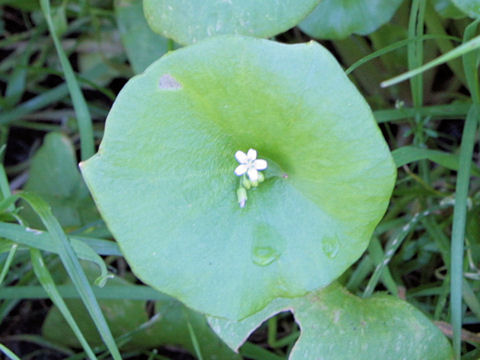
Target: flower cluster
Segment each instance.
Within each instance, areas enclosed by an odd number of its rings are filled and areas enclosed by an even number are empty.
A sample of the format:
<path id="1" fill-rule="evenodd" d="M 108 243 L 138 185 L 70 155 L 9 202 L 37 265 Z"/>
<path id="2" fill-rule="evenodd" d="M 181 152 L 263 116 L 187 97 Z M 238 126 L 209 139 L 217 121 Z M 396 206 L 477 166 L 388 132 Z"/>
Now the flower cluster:
<path id="1" fill-rule="evenodd" d="M 250 148 L 246 154 L 240 150 L 235 153 L 235 157 L 239 164 L 234 172 L 237 176 L 241 176 L 239 188 L 237 190 L 237 196 L 239 204 L 241 208 L 245 207 L 247 199 L 247 191 L 252 187 L 257 187 L 259 183 L 264 182 L 264 175 L 258 171 L 265 170 L 268 166 L 267 161 L 262 159 L 257 159 L 257 151 Z"/>

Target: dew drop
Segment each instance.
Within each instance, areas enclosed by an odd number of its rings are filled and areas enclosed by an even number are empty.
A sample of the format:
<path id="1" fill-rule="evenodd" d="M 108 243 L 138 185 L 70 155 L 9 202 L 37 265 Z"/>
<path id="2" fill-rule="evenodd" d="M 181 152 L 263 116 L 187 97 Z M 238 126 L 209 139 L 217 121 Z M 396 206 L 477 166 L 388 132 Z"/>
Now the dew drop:
<path id="1" fill-rule="evenodd" d="M 251 254 L 253 263 L 260 266 L 267 266 L 273 263 L 280 258 L 286 246 L 286 241 L 274 228 L 267 224 L 259 224 L 254 228 L 252 250 Z"/>
<path id="2" fill-rule="evenodd" d="M 339 242 L 337 238 L 333 237 L 324 237 L 322 240 L 322 249 L 325 255 L 330 258 L 332 259 L 336 257 L 338 253 L 339 249 Z"/>
<path id="3" fill-rule="evenodd" d="M 266 266 L 272 263 L 278 259 L 280 255 L 280 253 L 273 248 L 268 246 L 257 246 L 259 247 L 254 247 L 252 253 L 252 261 L 256 264 L 260 266 Z"/>

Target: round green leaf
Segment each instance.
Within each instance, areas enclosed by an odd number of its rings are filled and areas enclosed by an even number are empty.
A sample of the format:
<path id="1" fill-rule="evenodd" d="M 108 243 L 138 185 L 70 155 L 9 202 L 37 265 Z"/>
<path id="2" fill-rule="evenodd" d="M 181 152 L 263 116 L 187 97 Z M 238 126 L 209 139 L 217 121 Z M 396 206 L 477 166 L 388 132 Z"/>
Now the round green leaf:
<path id="1" fill-rule="evenodd" d="M 353 34 L 366 35 L 372 32 L 390 20 L 403 0 L 322 0 L 310 15 L 299 25 L 302 31 L 313 37 L 321 39 L 343 39 Z"/>
<path id="2" fill-rule="evenodd" d="M 373 230 L 385 211 L 394 182 L 396 170 L 389 151 L 367 104 L 330 53 L 316 43 L 285 45 L 265 40 L 235 36 L 214 38 L 168 54 L 150 66 L 145 73 L 130 80 L 118 96 L 107 119 L 105 134 L 98 154 L 82 165 L 84 176 L 98 206 L 133 270 L 141 280 L 202 312 L 234 319 L 243 318 L 261 309 L 274 298 L 298 296 L 331 283 L 363 253 Z M 249 190 L 246 206 L 242 209 L 236 201 L 240 178 L 233 173 L 238 164 L 234 156 L 238 150 L 245 151 L 256 148 L 259 157 L 268 161 L 264 182 Z"/>
<path id="3" fill-rule="evenodd" d="M 171 38 L 181 44 L 191 44 L 208 37 L 225 34 L 236 34 L 260 37 L 270 37 L 285 31 L 294 26 L 309 14 L 320 0 L 205 0 L 198 1 L 184 0 L 144 0 L 144 7 L 145 15 L 149 24 L 154 31 L 166 37 Z"/>
<path id="4" fill-rule="evenodd" d="M 480 17 L 480 0 L 452 0 L 455 5 L 462 11 L 467 14 L 472 18 L 476 18 Z"/>
<path id="5" fill-rule="evenodd" d="M 232 321 L 216 318 L 209 318 L 209 322 L 218 335 L 233 349 L 237 350 L 251 333 L 264 321 L 277 313 L 288 310 L 293 311 L 295 318 L 301 329 L 301 335 L 290 353 L 289 360 L 319 359 L 328 360 L 346 359 L 367 360 L 404 360 L 453 360 L 453 352 L 447 339 L 435 325 L 418 310 L 400 299 L 383 294 L 367 299 L 362 299 L 349 293 L 338 284 L 335 283 L 326 288 L 297 299 L 276 299 L 262 311 L 241 321 Z"/>
<path id="6" fill-rule="evenodd" d="M 129 61 L 135 73 L 140 73 L 144 71 L 146 67 L 168 51 L 168 44 L 169 40 L 153 32 L 148 25 L 145 19 L 143 11 L 142 0 L 115 0 L 115 14 L 122 41 Z"/>

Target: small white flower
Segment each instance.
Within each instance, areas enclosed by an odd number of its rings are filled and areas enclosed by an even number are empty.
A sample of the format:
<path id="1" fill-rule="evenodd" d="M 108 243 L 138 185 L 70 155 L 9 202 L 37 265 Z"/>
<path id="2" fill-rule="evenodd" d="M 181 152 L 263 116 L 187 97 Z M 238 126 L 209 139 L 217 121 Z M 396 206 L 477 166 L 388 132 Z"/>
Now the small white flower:
<path id="1" fill-rule="evenodd" d="M 266 160 L 261 159 L 257 159 L 257 151 L 253 149 L 249 149 L 246 155 L 243 151 L 236 151 L 235 156 L 240 165 L 234 171 L 237 176 L 241 176 L 246 173 L 251 181 L 255 183 L 259 180 L 259 171 L 266 169 L 268 165 Z"/>

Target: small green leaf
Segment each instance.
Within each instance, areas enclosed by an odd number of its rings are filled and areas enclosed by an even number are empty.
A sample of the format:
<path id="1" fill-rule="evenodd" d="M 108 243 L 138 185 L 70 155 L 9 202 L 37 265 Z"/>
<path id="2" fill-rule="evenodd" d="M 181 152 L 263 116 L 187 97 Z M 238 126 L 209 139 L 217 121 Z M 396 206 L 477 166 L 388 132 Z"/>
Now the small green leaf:
<path id="1" fill-rule="evenodd" d="M 372 32 L 390 20 L 403 0 L 322 0 L 312 13 L 299 25 L 302 31 L 313 37 L 321 39 L 343 39 L 353 34 L 366 35 Z"/>
<path id="2" fill-rule="evenodd" d="M 362 299 L 349 293 L 335 282 L 325 289 L 310 294 L 304 297 L 292 299 L 277 299 L 259 313 L 238 322 L 217 318 L 207 318 L 212 327 L 226 343 L 234 349 L 238 349 L 249 335 L 265 320 L 282 311 L 292 311 L 301 329 L 301 335 L 290 354 L 289 360 L 319 359 L 328 360 L 346 359 L 367 360 L 400 360 L 404 359 L 415 360 L 448 360 L 453 359 L 452 349 L 448 341 L 438 328 L 419 311 L 407 303 L 397 298 L 382 294 L 366 299 Z"/>
<path id="3" fill-rule="evenodd" d="M 385 211 L 394 183 L 396 169 L 387 146 L 365 101 L 329 52 L 316 43 L 289 45 L 253 38 L 225 36 L 215 38 L 168 54 L 150 66 L 145 73 L 130 80 L 117 98 L 107 119 L 105 134 L 98 154 L 82 165 L 83 174 L 103 216 L 135 274 L 149 285 L 180 300 L 190 307 L 205 313 L 235 319 L 243 318 L 260 310 L 275 298 L 298 296 L 327 285 L 343 273 L 365 250 L 373 230 Z M 233 173 L 238 164 L 234 156 L 239 149 L 244 152 L 252 148 L 258 150 L 258 158 L 268 160 L 264 181 L 249 190 L 245 208 L 239 206 L 237 195 L 240 178 Z"/>
<path id="4" fill-rule="evenodd" d="M 469 16 L 473 18 L 477 18 L 480 17 L 480 1 L 478 0 L 452 0 L 455 5 L 462 11 Z"/>
<path id="5" fill-rule="evenodd" d="M 44 143 L 32 159 L 29 179 L 24 187 L 25 191 L 33 192 L 39 195 L 49 203 L 55 216 L 63 227 L 78 227 L 99 219 L 98 213 L 79 172 L 73 147 L 69 139 L 58 133 L 50 133 L 44 138 Z M 41 222 L 29 206 L 23 210 L 22 215 L 31 227 L 42 228 Z"/>
<path id="6" fill-rule="evenodd" d="M 115 12 L 118 28 L 121 36 L 122 42 L 125 48 L 128 59 L 135 73 L 140 73 L 144 71 L 146 67 L 168 51 L 168 46 L 169 40 L 166 38 L 154 33 L 147 24 L 143 11 L 142 0 L 115 0 Z"/>
<path id="7" fill-rule="evenodd" d="M 144 0 L 145 15 L 149 24 L 154 31 L 185 45 L 194 43 L 202 39 L 216 35 L 235 34 L 259 37 L 270 37 L 287 30 L 300 22 L 318 4 L 319 0 L 219 0 L 203 0 L 199 1 L 183 0 Z"/>

